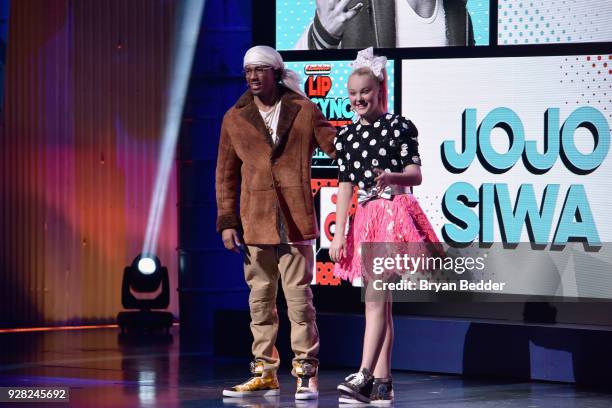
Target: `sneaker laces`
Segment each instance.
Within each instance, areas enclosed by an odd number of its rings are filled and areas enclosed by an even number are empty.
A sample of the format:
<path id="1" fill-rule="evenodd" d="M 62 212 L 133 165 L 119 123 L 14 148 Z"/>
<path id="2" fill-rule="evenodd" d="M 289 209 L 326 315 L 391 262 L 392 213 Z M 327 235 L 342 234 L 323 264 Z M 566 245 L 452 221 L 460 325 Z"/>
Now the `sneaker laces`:
<path id="1" fill-rule="evenodd" d="M 318 367 L 317 365 L 307 361 L 301 361 L 293 364 L 296 376 L 306 378 L 314 377 L 317 375 Z"/>
<path id="2" fill-rule="evenodd" d="M 304 378 L 298 377 L 297 380 L 297 387 L 296 387 L 298 391 L 301 390 L 308 390 L 310 387 L 310 378 Z"/>
<path id="3" fill-rule="evenodd" d="M 357 387 L 361 387 L 365 384 L 367 380 L 363 372 L 359 371 L 361 372 L 351 374 L 345 378 L 345 381 Z"/>
<path id="4" fill-rule="evenodd" d="M 258 377 L 262 376 L 263 372 L 263 370 L 258 367 L 263 366 L 263 362 L 259 360 L 255 360 L 250 362 L 250 371 L 252 375 Z"/>
<path id="5" fill-rule="evenodd" d="M 301 363 L 302 371 L 304 376 L 309 377 L 313 376 L 316 373 L 316 369 L 314 365 L 308 362 L 303 362 Z"/>

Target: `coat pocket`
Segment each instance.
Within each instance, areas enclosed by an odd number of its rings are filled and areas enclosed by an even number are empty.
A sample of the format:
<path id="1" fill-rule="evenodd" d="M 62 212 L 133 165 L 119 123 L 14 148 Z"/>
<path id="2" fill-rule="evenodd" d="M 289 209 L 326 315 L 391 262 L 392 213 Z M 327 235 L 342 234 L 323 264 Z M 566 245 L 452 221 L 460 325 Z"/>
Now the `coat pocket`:
<path id="1" fill-rule="evenodd" d="M 313 205 L 313 201 L 312 190 L 310 184 L 311 183 L 304 183 L 302 189 L 303 190 L 304 202 L 305 207 L 307 215 L 312 215 L 314 211 Z"/>
<path id="2" fill-rule="evenodd" d="M 240 215 L 241 223 L 244 224 L 244 220 L 248 219 L 249 213 L 248 213 L 250 205 L 250 194 L 247 189 L 246 191 L 242 191 L 240 198 Z"/>

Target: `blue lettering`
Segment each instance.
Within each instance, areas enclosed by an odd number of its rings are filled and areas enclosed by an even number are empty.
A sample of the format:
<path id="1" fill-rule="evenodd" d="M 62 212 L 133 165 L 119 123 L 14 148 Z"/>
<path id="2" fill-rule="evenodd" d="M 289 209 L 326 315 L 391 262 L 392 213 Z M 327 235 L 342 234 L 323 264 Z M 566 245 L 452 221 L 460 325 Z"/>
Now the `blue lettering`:
<path id="1" fill-rule="evenodd" d="M 552 168 L 559 154 L 559 139 L 557 136 L 559 133 L 559 108 L 550 108 L 545 112 L 544 129 L 544 151 L 541 155 L 537 150 L 537 143 L 534 141 L 525 141 L 525 150 L 523 154 L 523 162 L 528 169 L 534 173 L 543 173 Z"/>
<path id="2" fill-rule="evenodd" d="M 511 168 L 517 161 L 520 157 L 524 146 L 524 129 L 521 121 L 514 111 L 508 108 L 503 107 L 499 107 L 490 112 L 483 120 L 480 125 L 478 131 L 479 151 L 482 164 L 487 168 L 487 164 L 492 167 L 494 172 L 502 172 Z M 508 152 L 501 154 L 496 152 L 493 148 L 491 142 L 491 131 L 497 127 L 504 129 L 509 137 L 510 145 Z"/>
<path id="3" fill-rule="evenodd" d="M 562 245 L 567 243 L 570 238 L 581 238 L 586 239 L 587 243 L 592 246 L 600 246 L 601 242 L 595 224 L 589 204 L 587 200 L 585 190 L 583 185 L 571 185 L 568 191 L 563 207 L 560 219 L 556 229 L 553 241 L 554 245 Z"/>
<path id="4" fill-rule="evenodd" d="M 454 224 L 444 224 L 442 231 L 446 241 L 464 243 L 471 242 L 478 236 L 480 223 L 477 214 L 469 208 L 478 204 L 478 192 L 470 184 L 463 182 L 458 182 L 451 185 L 447 190 L 443 198 L 443 210 L 446 216 Z"/>
<path id="5" fill-rule="evenodd" d="M 596 169 L 603 161 L 607 155 L 610 143 L 610 132 L 607 121 L 603 114 L 593 107 L 586 106 L 575 109 L 562 126 L 561 135 L 561 139 L 563 159 L 567 166 L 573 171 L 577 173 L 587 173 Z M 594 138 L 595 142 L 595 147 L 592 153 L 586 154 L 582 154 L 576 147 L 574 141 L 574 136 L 575 130 L 580 127 L 584 127 L 590 131 Z"/>
<path id="6" fill-rule="evenodd" d="M 531 184 L 525 184 L 521 185 L 518 191 L 515 205 L 513 210 L 510 200 L 507 184 L 495 184 L 497 209 L 500 217 L 499 223 L 503 242 L 512 243 L 519 243 L 521 236 L 523 225 L 526 225 L 528 233 L 530 237 L 530 241 L 539 244 L 544 244 L 548 243 L 557 196 L 560 186 L 556 184 L 548 185 L 544 191 L 541 208 L 539 208 L 535 198 L 535 193 Z"/>

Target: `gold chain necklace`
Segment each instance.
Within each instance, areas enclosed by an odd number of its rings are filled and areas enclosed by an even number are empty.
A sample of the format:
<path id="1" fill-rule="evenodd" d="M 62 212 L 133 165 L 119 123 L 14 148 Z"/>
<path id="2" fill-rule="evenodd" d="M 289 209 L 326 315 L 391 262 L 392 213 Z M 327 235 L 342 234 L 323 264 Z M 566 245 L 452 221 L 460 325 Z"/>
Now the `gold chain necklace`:
<path id="1" fill-rule="evenodd" d="M 278 108 L 280 100 L 279 102 L 278 100 L 270 110 L 266 112 L 260 111 L 262 115 L 266 128 L 271 136 L 272 136 L 274 132 L 272 128 L 272 124 L 275 114 L 275 113 Z"/>

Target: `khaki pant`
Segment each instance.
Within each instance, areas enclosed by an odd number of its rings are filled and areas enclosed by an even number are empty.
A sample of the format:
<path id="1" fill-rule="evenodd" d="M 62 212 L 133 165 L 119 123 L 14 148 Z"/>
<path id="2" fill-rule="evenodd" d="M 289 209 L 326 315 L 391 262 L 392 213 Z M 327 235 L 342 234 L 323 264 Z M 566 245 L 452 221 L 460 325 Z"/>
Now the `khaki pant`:
<path id="1" fill-rule="evenodd" d="M 313 275 L 314 255 L 312 246 L 281 244 L 259 246 L 247 245 L 244 269 L 246 282 L 250 289 L 249 301 L 251 320 L 250 325 L 254 340 L 252 347 L 253 358 L 264 360 L 265 369 L 277 369 L 280 363 L 278 352 L 275 346 L 278 329 L 278 316 L 276 308 L 276 300 L 279 277 L 287 302 L 288 316 L 291 323 L 291 345 L 295 356 L 293 361 L 302 360 L 318 363 L 319 337 L 315 319 L 316 313 L 312 301 L 312 293 L 310 287 Z"/>

